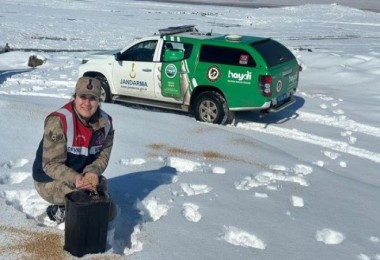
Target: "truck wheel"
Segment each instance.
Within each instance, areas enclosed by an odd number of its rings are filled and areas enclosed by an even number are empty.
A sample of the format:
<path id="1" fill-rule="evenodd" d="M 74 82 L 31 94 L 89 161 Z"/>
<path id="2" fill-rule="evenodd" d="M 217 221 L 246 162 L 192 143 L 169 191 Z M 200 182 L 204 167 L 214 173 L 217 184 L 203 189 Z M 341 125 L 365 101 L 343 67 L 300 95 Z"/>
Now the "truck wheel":
<path id="1" fill-rule="evenodd" d="M 209 91 L 201 94 L 197 99 L 195 105 L 195 116 L 196 120 L 204 122 L 219 124 L 221 123 L 225 116 L 225 111 L 222 104 L 225 104 L 225 99 L 218 93 L 214 91 Z"/>
<path id="2" fill-rule="evenodd" d="M 225 123 L 223 123 L 227 125 L 228 124 L 234 123 L 235 117 L 235 113 L 232 111 L 228 111 L 227 116 L 225 116 Z"/>
<path id="3" fill-rule="evenodd" d="M 101 82 L 102 89 L 101 90 L 101 98 L 100 96 L 101 102 L 107 103 L 111 102 L 112 99 L 110 90 L 107 79 L 105 77 L 101 76 L 97 76 L 96 78 Z"/>

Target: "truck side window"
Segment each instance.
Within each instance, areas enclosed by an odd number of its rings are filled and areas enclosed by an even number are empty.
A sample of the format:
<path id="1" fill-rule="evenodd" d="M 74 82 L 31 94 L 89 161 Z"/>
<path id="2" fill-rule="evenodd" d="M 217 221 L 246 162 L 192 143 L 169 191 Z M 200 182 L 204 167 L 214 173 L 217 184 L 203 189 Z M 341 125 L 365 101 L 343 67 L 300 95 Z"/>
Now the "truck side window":
<path id="1" fill-rule="evenodd" d="M 228 47 L 215 46 L 207 45 L 202 45 L 200 53 L 200 62 L 217 63 L 222 64 L 239 66 L 254 67 L 256 66 L 256 62 L 247 51 L 240 49 Z"/>
<path id="2" fill-rule="evenodd" d="M 183 50 L 184 52 L 184 59 L 188 59 L 190 57 L 193 47 L 193 45 L 188 43 L 174 42 L 170 42 L 166 41 L 164 44 L 162 54 L 163 55 L 165 50 L 168 49 L 172 49 Z M 163 56 L 162 57 L 163 59 Z"/>
<path id="3" fill-rule="evenodd" d="M 191 44 L 185 43 L 184 46 L 184 59 L 188 59 L 191 55 L 193 47 L 193 45 Z"/>
<path id="4" fill-rule="evenodd" d="M 122 60 L 125 61 L 138 61 L 149 62 L 153 61 L 153 58 L 157 42 L 156 40 L 149 40 L 151 41 L 147 41 L 139 43 L 133 46 L 127 50 L 122 53 Z"/>

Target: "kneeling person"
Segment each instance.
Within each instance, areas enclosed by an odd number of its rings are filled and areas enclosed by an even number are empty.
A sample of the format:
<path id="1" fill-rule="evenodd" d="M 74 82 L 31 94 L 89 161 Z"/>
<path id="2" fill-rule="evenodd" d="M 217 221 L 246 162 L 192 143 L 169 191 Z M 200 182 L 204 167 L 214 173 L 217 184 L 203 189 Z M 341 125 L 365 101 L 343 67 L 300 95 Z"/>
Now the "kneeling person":
<path id="1" fill-rule="evenodd" d="M 50 219 L 60 223 L 65 220 L 64 199 L 66 194 L 79 189 L 94 191 L 100 190 L 107 195 L 107 180 L 102 174 L 107 167 L 113 145 L 114 133 L 111 117 L 100 108 L 101 84 L 98 79 L 87 77 L 80 77 L 77 82 L 72 100 L 61 108 L 47 116 L 45 120 L 43 137 L 38 148 L 33 166 L 33 177 L 36 189 L 42 198 L 52 204 L 47 209 L 47 213 Z M 109 218 L 110 222 L 116 214 L 115 204 L 111 203 Z"/>

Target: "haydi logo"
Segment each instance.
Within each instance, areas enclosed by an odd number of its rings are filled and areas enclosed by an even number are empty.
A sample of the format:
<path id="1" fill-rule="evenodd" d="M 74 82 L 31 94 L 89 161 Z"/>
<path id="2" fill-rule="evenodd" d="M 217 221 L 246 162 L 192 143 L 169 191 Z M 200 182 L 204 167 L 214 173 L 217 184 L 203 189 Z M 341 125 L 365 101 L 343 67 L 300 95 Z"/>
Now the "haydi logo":
<path id="1" fill-rule="evenodd" d="M 232 78 L 236 80 L 242 81 L 245 80 L 251 80 L 252 78 L 252 73 L 249 71 L 248 71 L 245 73 L 235 73 L 229 70 L 228 73 L 228 77 L 229 79 Z"/>

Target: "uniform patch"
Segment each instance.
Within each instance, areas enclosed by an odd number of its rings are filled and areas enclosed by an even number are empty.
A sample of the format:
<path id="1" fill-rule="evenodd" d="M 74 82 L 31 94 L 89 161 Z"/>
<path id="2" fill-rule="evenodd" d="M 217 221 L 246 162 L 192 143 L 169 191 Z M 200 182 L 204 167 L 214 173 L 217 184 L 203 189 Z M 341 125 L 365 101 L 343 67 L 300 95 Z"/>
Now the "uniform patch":
<path id="1" fill-rule="evenodd" d="M 63 134 L 52 134 L 51 137 L 51 141 L 55 142 L 59 141 L 63 139 Z"/>
<path id="2" fill-rule="evenodd" d="M 104 133 L 100 132 L 102 131 L 97 131 L 93 137 L 93 141 L 95 146 L 103 145 L 105 141 L 105 137 Z"/>

